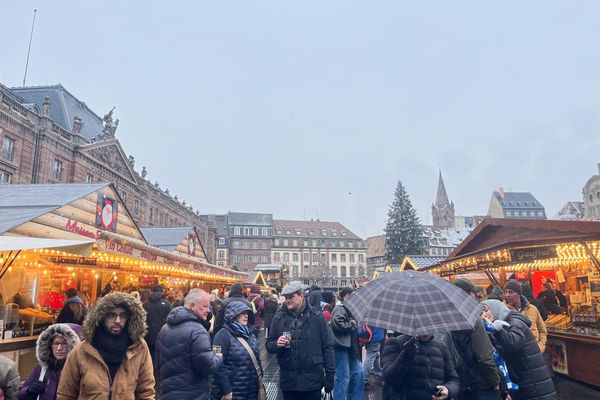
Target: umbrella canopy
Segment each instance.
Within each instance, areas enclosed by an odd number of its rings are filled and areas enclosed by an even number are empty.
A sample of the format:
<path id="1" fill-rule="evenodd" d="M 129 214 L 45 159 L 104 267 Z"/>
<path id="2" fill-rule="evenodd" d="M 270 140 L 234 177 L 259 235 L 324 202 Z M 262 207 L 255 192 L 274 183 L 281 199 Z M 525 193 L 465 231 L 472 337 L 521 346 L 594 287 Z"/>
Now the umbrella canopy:
<path id="1" fill-rule="evenodd" d="M 483 309 L 481 305 L 462 290 L 448 281 L 430 273 L 411 271 L 405 271 L 386 275 L 370 282 L 364 287 L 352 294 L 344 304 L 358 322 L 399 332 L 412 336 L 429 335 L 438 332 L 472 329 L 480 318 Z"/>

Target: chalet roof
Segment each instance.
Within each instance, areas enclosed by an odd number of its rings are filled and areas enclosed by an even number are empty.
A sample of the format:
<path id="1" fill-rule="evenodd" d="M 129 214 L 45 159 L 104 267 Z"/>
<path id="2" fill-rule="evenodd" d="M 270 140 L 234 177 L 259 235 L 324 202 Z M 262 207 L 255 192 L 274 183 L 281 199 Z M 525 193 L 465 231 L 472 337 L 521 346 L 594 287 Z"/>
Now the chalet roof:
<path id="1" fill-rule="evenodd" d="M 257 264 L 255 268 L 254 267 L 254 271 L 263 271 L 276 272 L 280 272 L 283 265 L 279 264 Z"/>
<path id="2" fill-rule="evenodd" d="M 90 184 L 56 184 L 12 185 L 2 185 L 0 189 L 0 234 L 9 230 L 63 206 L 89 194 L 110 185 L 109 183 L 94 183 Z"/>
<path id="3" fill-rule="evenodd" d="M 416 270 L 419 270 L 423 268 L 426 268 L 444 261 L 445 257 L 436 256 L 422 255 L 409 255 L 405 257 L 405 261 L 415 267 Z M 404 266 L 404 261 L 403 264 Z"/>
<path id="4" fill-rule="evenodd" d="M 493 218 L 488 218 L 479 224 L 449 256 L 445 261 L 451 261 L 455 259 L 509 247 L 556 243 L 562 243 L 582 239 L 600 239 L 600 221 L 594 221 L 533 220 Z"/>
<path id="5" fill-rule="evenodd" d="M 176 227 L 154 228 L 142 228 L 141 230 L 148 244 L 152 246 L 171 251 L 174 251 L 179 244 L 186 238 L 190 231 L 191 231 L 195 228 L 191 226 L 186 227 Z"/>
<path id="6" fill-rule="evenodd" d="M 385 244 L 386 240 L 385 235 L 379 235 L 373 237 L 367 238 L 367 250 L 366 257 L 368 258 L 385 256 L 386 252 L 386 248 Z"/>
<path id="7" fill-rule="evenodd" d="M 22 87 L 11 88 L 11 91 L 24 100 L 24 105 L 29 104 L 34 104 L 41 111 L 46 95 L 50 100 L 50 118 L 57 124 L 69 132 L 72 131 L 73 120 L 76 116 L 81 118 L 83 122 L 81 133 L 84 138 L 90 140 L 102 133 L 104 126 L 101 118 L 91 110 L 90 110 L 86 104 L 75 97 L 60 84 L 53 85 Z"/>
<path id="8" fill-rule="evenodd" d="M 494 191 L 493 195 L 499 202 L 503 209 L 503 210 L 522 209 L 541 210 L 543 212 L 544 208 L 534 196 L 529 192 L 505 192 L 503 198 L 498 191 Z"/>
<path id="9" fill-rule="evenodd" d="M 230 225 L 236 225 L 259 226 L 271 226 L 273 222 L 272 214 L 262 213 L 249 213 L 229 212 L 227 216 L 228 221 Z"/>
<path id="10" fill-rule="evenodd" d="M 361 239 L 349 230 L 339 222 L 315 221 L 281 220 L 273 220 L 273 224 L 276 236 L 314 237 L 323 238 L 356 239 Z M 290 231 L 289 235 L 286 231 Z"/>

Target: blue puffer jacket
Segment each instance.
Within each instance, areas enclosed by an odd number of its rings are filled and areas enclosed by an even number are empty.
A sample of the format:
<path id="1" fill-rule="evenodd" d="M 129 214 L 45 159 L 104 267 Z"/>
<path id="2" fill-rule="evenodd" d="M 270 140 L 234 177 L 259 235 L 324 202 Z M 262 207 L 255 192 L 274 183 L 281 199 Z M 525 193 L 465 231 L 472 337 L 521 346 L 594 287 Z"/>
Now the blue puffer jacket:
<path id="1" fill-rule="evenodd" d="M 257 400 L 259 382 L 257 373 L 252 360 L 246 349 L 237 338 L 240 334 L 233 329 L 230 324 L 235 321 L 237 316 L 245 312 L 252 312 L 243 302 L 234 302 L 229 305 L 225 313 L 225 326 L 216 335 L 212 344 L 221 346 L 223 355 L 223 364 L 219 371 L 214 375 L 215 379 L 211 393 L 212 400 L 220 400 L 223 395 L 233 392 L 233 399 L 240 400 Z M 248 342 L 260 366 L 260 354 L 256 338 L 255 336 L 251 334 Z"/>
<path id="2" fill-rule="evenodd" d="M 161 400 L 177 400 L 194 399 L 207 400 L 209 396 L 209 389 L 208 376 L 216 372 L 222 364 L 222 357 L 213 355 L 210 337 L 207 331 L 210 324 L 196 316 L 190 309 L 182 307 L 176 307 L 168 315 L 167 322 L 160 331 L 156 345 L 156 358 L 160 376 Z"/>

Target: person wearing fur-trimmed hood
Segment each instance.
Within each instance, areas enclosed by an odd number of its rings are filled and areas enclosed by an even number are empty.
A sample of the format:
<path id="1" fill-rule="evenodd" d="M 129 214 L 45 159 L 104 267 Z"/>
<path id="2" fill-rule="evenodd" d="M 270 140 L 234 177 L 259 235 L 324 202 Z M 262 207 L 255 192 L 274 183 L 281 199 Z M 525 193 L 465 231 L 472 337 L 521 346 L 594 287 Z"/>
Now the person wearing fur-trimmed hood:
<path id="1" fill-rule="evenodd" d="M 61 375 L 67 356 L 80 341 L 75 331 L 68 324 L 53 324 L 38 336 L 36 348 L 36 355 L 38 362 L 27 379 L 21 386 L 17 394 L 19 399 L 24 400 L 34 400 L 39 396 L 39 400 L 52 400 L 56 398 L 57 390 Z"/>
<path id="2" fill-rule="evenodd" d="M 98 299 L 88 314 L 82 329 L 85 340 L 70 353 L 65 365 L 58 388 L 57 400 L 84 399 L 155 400 L 155 383 L 152 363 L 147 344 L 143 338 L 146 333 L 146 314 L 140 302 L 126 293 L 115 292 Z"/>

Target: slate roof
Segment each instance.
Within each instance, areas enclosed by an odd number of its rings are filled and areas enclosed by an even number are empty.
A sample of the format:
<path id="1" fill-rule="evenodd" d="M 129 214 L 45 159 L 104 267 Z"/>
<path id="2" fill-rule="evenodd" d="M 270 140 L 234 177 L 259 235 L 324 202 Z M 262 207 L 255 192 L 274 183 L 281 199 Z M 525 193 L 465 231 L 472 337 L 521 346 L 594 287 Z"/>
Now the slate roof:
<path id="1" fill-rule="evenodd" d="M 149 245 L 173 252 L 179 244 L 183 241 L 194 227 L 190 226 L 188 227 L 177 227 L 155 228 L 142 228 L 141 231 Z"/>
<path id="2" fill-rule="evenodd" d="M 111 184 L 108 183 L 94 183 L 92 184 L 63 184 L 5 185 L 0 185 L 0 233 L 3 233 L 76 200 Z"/>
<path id="3" fill-rule="evenodd" d="M 331 238 L 350 239 L 361 239 L 349 230 L 339 222 L 315 221 L 280 220 L 273 220 L 273 224 L 276 236 L 299 237 Z M 312 236 L 310 233 L 312 230 Z M 288 231 L 291 233 L 286 233 Z"/>
<path id="4" fill-rule="evenodd" d="M 410 261 L 416 265 L 418 270 L 429 267 L 433 265 L 437 264 L 445 260 L 445 257 L 436 256 L 420 255 L 409 255 L 405 257 L 411 260 Z"/>
<path id="5" fill-rule="evenodd" d="M 584 215 L 584 202 L 578 201 L 572 201 L 565 204 L 552 219 L 559 220 L 575 220 L 582 219 Z"/>
<path id="6" fill-rule="evenodd" d="M 385 241 L 385 235 L 381 235 L 377 236 L 371 237 L 367 239 L 367 252 L 366 257 L 368 258 L 385 256 L 386 252 Z"/>
<path id="7" fill-rule="evenodd" d="M 262 213 L 249 213 L 229 212 L 227 215 L 229 225 L 257 226 L 271 226 L 273 223 L 273 219 L 272 214 Z"/>
<path id="8" fill-rule="evenodd" d="M 44 99 L 47 95 L 50 99 L 50 118 L 57 124 L 66 130 L 70 132 L 72 128 L 74 117 L 79 116 L 83 121 L 83 126 L 81 132 L 82 136 L 88 140 L 90 140 L 102 133 L 104 126 L 102 118 L 89 109 L 86 104 L 78 99 L 65 89 L 60 83 L 56 85 L 21 87 L 10 88 L 10 90 L 24 100 L 23 105 L 29 108 L 31 104 L 34 104 L 38 110 L 42 110 Z"/>
<path id="9" fill-rule="evenodd" d="M 523 209 L 538 210 L 542 211 L 545 209 L 534 196 L 529 192 L 505 192 L 503 199 L 497 191 L 494 191 L 493 195 L 495 196 L 504 210 L 519 210 Z"/>

